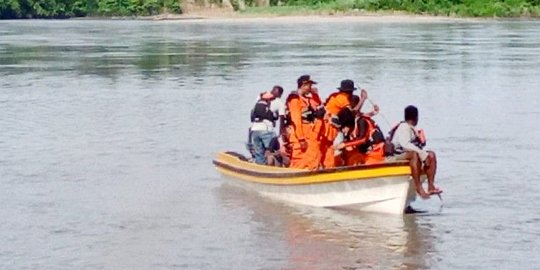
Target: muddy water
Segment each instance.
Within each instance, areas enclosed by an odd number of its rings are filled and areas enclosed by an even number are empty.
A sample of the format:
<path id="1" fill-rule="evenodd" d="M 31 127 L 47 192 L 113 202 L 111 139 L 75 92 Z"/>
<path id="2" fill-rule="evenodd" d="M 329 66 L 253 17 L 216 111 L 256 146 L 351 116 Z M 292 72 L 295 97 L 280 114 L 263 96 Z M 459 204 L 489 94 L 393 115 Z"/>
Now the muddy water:
<path id="1" fill-rule="evenodd" d="M 307 22 L 148 22 L 126 21 L 40 21 L 0 21 L 0 269 L 435 269 L 524 269 L 539 263 L 540 214 L 537 201 L 539 197 L 540 124 L 540 22 L 435 22 L 431 23 Z M 438 182 L 444 190 L 445 208 L 435 199 L 415 203 L 428 214 L 401 217 L 286 206 L 228 186 L 210 164 L 215 153 L 222 150 L 242 150 L 249 118 L 248 112 L 257 93 L 277 83 L 292 91 L 296 77 L 305 73 L 313 74 L 324 97 L 334 90 L 341 79 L 352 78 L 381 106 L 383 114 L 392 124 L 400 120 L 403 107 L 412 103 L 420 107 L 420 126 L 426 129 L 430 147 L 438 152 L 440 163 Z M 386 132 L 389 128 L 381 116 L 376 118 Z"/>

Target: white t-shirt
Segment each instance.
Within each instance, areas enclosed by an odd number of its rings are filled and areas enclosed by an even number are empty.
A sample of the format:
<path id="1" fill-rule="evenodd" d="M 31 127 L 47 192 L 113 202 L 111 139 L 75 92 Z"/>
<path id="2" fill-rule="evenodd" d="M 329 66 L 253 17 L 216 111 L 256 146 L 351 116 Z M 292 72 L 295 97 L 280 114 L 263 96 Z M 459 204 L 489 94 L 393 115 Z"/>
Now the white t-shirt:
<path id="1" fill-rule="evenodd" d="M 280 116 L 284 116 L 285 114 L 285 105 L 281 98 L 276 98 L 271 101 L 270 106 L 270 110 L 274 115 L 277 119 Z M 272 131 L 274 130 L 274 126 L 272 122 L 267 120 L 263 120 L 262 122 L 256 122 L 252 124 L 251 130 L 254 131 Z M 256 102 L 260 101 L 258 97 Z"/>
<path id="2" fill-rule="evenodd" d="M 343 133 L 343 132 L 339 131 L 333 143 L 334 151 L 334 156 L 340 156 L 343 152 L 343 150 L 337 149 L 337 146 L 345 141 L 345 137 Z"/>
<path id="3" fill-rule="evenodd" d="M 412 151 L 418 153 L 422 162 L 425 161 L 428 155 L 427 151 L 421 149 L 411 142 L 416 138 L 417 129 L 406 122 L 404 122 L 399 124 L 393 136 L 392 142 L 396 148 L 401 149 L 405 151 Z"/>

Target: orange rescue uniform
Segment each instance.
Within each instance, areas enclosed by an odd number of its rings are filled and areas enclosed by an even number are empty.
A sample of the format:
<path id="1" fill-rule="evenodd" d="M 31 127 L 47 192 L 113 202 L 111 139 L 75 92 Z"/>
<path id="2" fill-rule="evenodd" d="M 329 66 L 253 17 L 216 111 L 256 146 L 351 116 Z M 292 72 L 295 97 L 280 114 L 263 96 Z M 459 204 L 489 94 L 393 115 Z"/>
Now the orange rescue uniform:
<path id="1" fill-rule="evenodd" d="M 324 168 L 332 168 L 338 165 L 334 153 L 333 143 L 337 136 L 340 131 L 336 126 L 331 123 L 331 118 L 337 116 L 338 113 L 343 109 L 351 106 L 351 98 L 352 94 L 349 92 L 335 92 L 329 96 L 326 102 L 325 107 L 327 115 L 324 124 L 325 135 L 322 139 L 321 144 L 321 149 L 322 157 L 321 162 Z"/>
<path id="2" fill-rule="evenodd" d="M 311 93 L 304 96 L 300 96 L 294 92 L 289 95 L 287 102 L 287 106 L 290 116 L 290 123 L 291 131 L 289 135 L 289 142 L 290 140 L 292 150 L 290 164 L 290 168 L 295 168 L 315 170 L 319 168 L 321 157 L 320 148 L 320 144 L 322 125 L 322 121 L 318 119 L 308 119 L 305 117 L 311 109 L 312 113 L 317 107 L 321 105 L 321 101 L 317 93 Z M 300 141 L 304 140 L 307 144 L 307 149 L 302 151 Z"/>

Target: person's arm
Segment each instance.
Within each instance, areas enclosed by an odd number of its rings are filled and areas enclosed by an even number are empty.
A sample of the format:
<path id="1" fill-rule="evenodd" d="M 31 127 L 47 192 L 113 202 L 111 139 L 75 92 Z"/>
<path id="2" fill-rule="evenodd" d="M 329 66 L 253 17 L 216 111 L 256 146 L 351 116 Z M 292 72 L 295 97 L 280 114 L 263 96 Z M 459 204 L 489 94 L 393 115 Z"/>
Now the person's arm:
<path id="1" fill-rule="evenodd" d="M 400 146 L 406 151 L 412 151 L 418 153 L 421 160 L 423 162 L 427 159 L 428 155 L 427 151 L 421 149 L 417 146 L 410 142 L 414 139 L 413 135 L 414 136 L 412 128 L 406 124 L 401 124 L 397 129 L 395 133 L 396 138 Z"/>
<path id="2" fill-rule="evenodd" d="M 357 104 L 355 108 L 353 108 L 354 110 L 360 112 L 362 108 L 364 103 L 367 99 L 368 98 L 367 91 L 364 89 L 361 90 L 361 91 L 359 103 Z"/>
<path id="3" fill-rule="evenodd" d="M 333 148 L 338 151 L 335 151 L 335 155 L 337 154 L 341 154 L 340 149 L 341 151 L 344 147 L 345 149 L 344 142 L 344 136 L 342 132 L 339 132 L 335 139 L 334 138 L 333 144 Z"/>
<path id="4" fill-rule="evenodd" d="M 280 125 L 279 132 L 279 136 L 284 136 L 282 135 L 286 134 L 285 129 L 285 117 L 282 115 L 280 115 L 279 118 L 279 127 Z"/>
<path id="5" fill-rule="evenodd" d="M 380 109 L 379 109 L 378 105 L 374 105 L 373 108 L 373 109 L 371 112 L 367 113 L 364 114 L 363 112 L 362 114 L 367 116 L 371 118 L 372 117 L 378 114 Z"/>
<path id="6" fill-rule="evenodd" d="M 355 147 L 359 145 L 363 144 L 367 142 L 369 138 L 367 121 L 361 118 L 357 118 L 356 120 L 357 134 L 355 134 L 356 138 L 345 143 L 345 147 Z"/>
<path id="7" fill-rule="evenodd" d="M 353 140 L 344 143 L 343 146 L 346 147 L 355 147 L 359 145 L 363 144 L 367 141 L 366 138 L 361 138 Z"/>
<path id="8" fill-rule="evenodd" d="M 279 130 L 279 135 L 282 136 L 285 134 L 286 134 L 285 129 L 285 104 L 282 102 L 280 102 L 278 110 L 278 114 Z"/>

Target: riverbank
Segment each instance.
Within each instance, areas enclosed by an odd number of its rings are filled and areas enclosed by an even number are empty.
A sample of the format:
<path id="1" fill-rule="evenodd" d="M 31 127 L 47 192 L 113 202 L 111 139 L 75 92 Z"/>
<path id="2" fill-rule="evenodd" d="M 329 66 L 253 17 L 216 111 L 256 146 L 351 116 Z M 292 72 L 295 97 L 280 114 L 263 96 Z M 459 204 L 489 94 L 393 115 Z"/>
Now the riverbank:
<path id="1" fill-rule="evenodd" d="M 35 0 L 31 0 L 27 3 L 19 0 L 10 0 L 10 4 L 0 4 L 0 19 L 21 19 L 44 18 L 52 19 L 75 18 L 87 18 L 138 19 L 177 20 L 186 18 L 242 17 L 309 16 L 395 16 L 428 16 L 456 18 L 501 18 L 536 19 L 540 18 L 540 2 L 536 0 L 478 0 L 472 1 L 450 0 L 308 0 L 262 0 L 258 2 L 254 0 L 205 0 L 204 4 L 193 1 L 165 0 L 143 0 L 139 3 L 132 2 L 128 4 L 123 2 L 100 0 L 83 1 L 79 0 L 63 5 L 43 5 Z M 29 6 L 29 2 L 36 3 Z"/>
<path id="2" fill-rule="evenodd" d="M 505 5 L 498 5 L 494 7 L 486 6 L 482 8 L 466 6 L 462 4 L 443 8 L 437 8 L 433 6 L 415 9 L 405 6 L 385 7 L 375 8 L 368 6 L 363 6 L 359 8 L 354 5 L 346 4 L 339 1 L 335 1 L 312 6 L 282 6 L 260 7 L 249 7 L 239 13 L 248 16 L 260 15 L 265 16 L 282 16 L 325 15 L 330 16 L 334 15 L 341 16 L 412 16 L 460 18 L 500 18 L 521 19 L 540 18 L 540 6 L 524 5 L 513 7 Z"/>
<path id="3" fill-rule="evenodd" d="M 171 21 L 197 21 L 220 22 L 234 21 L 235 22 L 265 22 L 288 23 L 325 22 L 385 22 L 389 23 L 410 22 L 454 22 L 487 20 L 480 18 L 468 18 L 441 16 L 419 15 L 403 13 L 404 12 L 380 12 L 376 13 L 372 12 L 354 13 L 349 12 L 335 13 L 326 13 L 322 12 L 316 13 L 291 13 L 287 15 L 271 13 L 235 13 L 199 13 L 191 15 L 161 15 L 135 18 L 135 19 L 146 20 Z"/>
<path id="4" fill-rule="evenodd" d="M 537 17 L 519 17 L 515 18 L 499 17 L 470 17 L 448 16 L 440 16 L 425 14 L 414 14 L 401 11 L 385 11 L 371 12 L 363 10 L 340 11 L 322 10 L 289 9 L 285 6 L 284 9 L 266 8 L 251 8 L 241 12 L 218 10 L 201 11 L 190 14 L 164 14 L 153 16 L 122 18 L 120 17 L 111 19 L 129 19 L 146 20 L 169 21 L 198 21 L 221 22 L 233 21 L 236 22 L 265 22 L 288 23 L 319 22 L 367 22 L 396 23 L 419 22 L 431 23 L 432 22 L 467 22 L 497 20 L 537 20 Z M 100 19 L 99 17 L 94 19 Z"/>
<path id="5" fill-rule="evenodd" d="M 240 11 L 235 11 L 223 8 L 199 9 L 188 14 L 162 14 L 151 16 L 133 17 L 134 19 L 149 20 L 204 20 L 221 21 L 225 20 L 246 21 L 270 21 L 294 22 L 317 21 L 321 20 L 328 21 L 362 21 L 393 22 L 422 21 L 426 22 L 449 21 L 520 20 L 536 20 L 540 19 L 540 11 L 537 13 L 527 13 L 520 16 L 461 16 L 455 13 L 447 14 L 418 13 L 399 10 L 377 10 L 355 9 L 338 9 L 332 6 L 307 7 L 291 6 L 274 6 L 272 7 L 248 7 L 244 10 Z"/>

